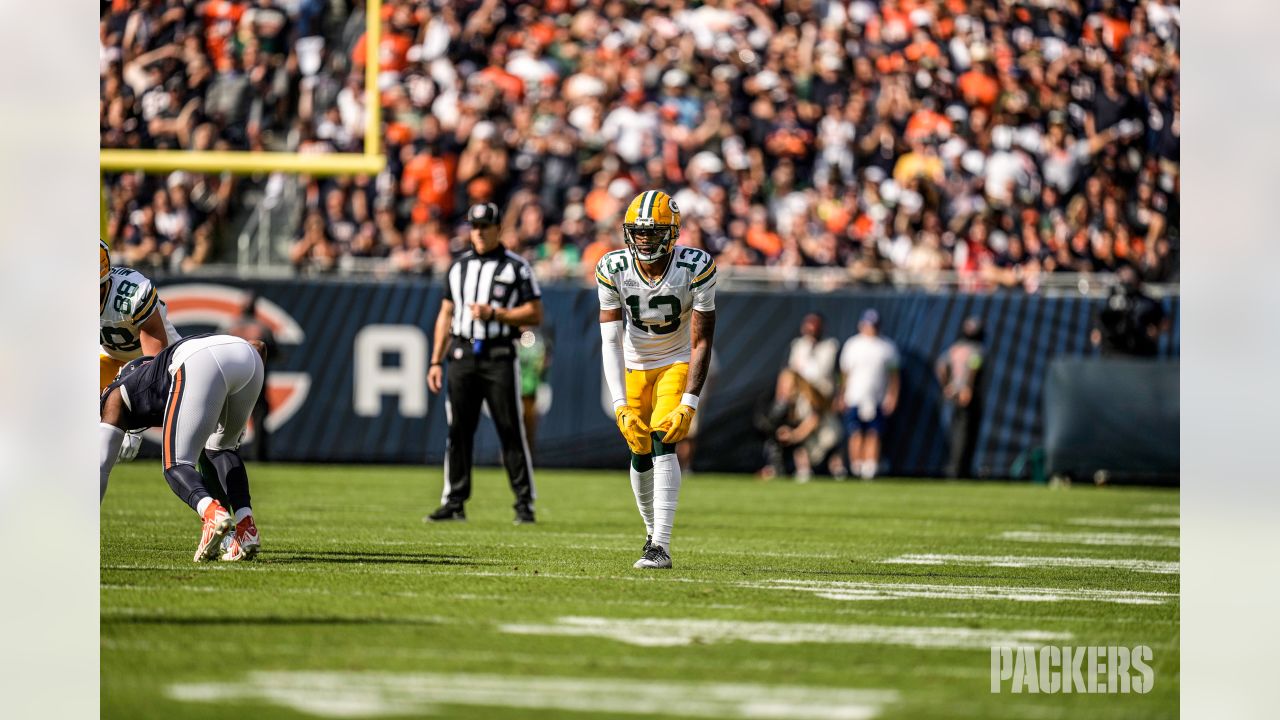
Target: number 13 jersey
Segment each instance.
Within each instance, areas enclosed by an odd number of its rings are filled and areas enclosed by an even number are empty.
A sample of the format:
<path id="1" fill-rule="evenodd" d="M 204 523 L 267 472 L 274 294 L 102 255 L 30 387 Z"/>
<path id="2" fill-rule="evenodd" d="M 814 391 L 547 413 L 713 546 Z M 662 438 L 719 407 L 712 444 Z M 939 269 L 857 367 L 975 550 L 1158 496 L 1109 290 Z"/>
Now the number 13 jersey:
<path id="1" fill-rule="evenodd" d="M 677 245 L 673 249 L 670 262 L 664 275 L 656 281 L 650 281 L 642 275 L 629 251 L 624 249 L 605 254 L 595 267 L 600 310 L 624 309 L 624 323 L 627 330 L 624 340 L 624 355 L 626 368 L 648 370 L 690 360 L 691 340 L 690 318 L 693 311 L 709 312 L 715 309 L 716 268 L 713 258 L 702 250 Z"/>

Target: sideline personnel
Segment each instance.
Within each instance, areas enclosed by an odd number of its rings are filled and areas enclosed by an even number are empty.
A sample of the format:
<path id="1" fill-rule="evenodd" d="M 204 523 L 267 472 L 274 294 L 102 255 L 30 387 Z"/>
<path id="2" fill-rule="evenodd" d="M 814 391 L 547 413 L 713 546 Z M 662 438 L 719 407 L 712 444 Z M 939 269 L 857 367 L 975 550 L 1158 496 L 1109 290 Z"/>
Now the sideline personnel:
<path id="1" fill-rule="evenodd" d="M 448 291 L 436 320 L 428 387 L 435 394 L 445 385 L 443 365 L 446 355 L 450 361 L 447 380 L 446 410 L 449 426 L 444 468 L 445 479 L 441 507 L 424 519 L 430 522 L 465 520 L 465 503 L 471 495 L 471 473 L 474 436 L 483 403 L 487 403 L 502 445 L 503 459 L 515 499 L 515 523 L 533 523 L 535 494 L 531 457 L 525 438 L 518 366 L 514 341 L 523 327 L 542 323 L 541 293 L 528 262 L 499 244 L 498 209 L 492 202 L 474 205 L 468 213 L 472 249 L 455 260 L 447 274 Z"/>

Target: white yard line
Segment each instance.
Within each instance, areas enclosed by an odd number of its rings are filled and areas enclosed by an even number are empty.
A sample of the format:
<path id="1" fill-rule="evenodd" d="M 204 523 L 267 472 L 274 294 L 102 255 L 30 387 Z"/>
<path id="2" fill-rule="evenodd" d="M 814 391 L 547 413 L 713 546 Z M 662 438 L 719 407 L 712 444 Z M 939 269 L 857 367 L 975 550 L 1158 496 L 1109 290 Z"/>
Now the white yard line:
<path id="1" fill-rule="evenodd" d="M 1081 517 L 1068 520 L 1068 524 L 1087 526 L 1122 528 L 1171 528 L 1175 529 L 1180 527 L 1180 519 L 1175 517 L 1133 518 L 1099 517 Z"/>
<path id="2" fill-rule="evenodd" d="M 1117 590 L 1024 587 L 868 582 L 790 580 L 773 580 L 759 583 L 741 583 L 747 587 L 808 592 L 827 599 L 850 601 L 874 601 L 904 599 L 931 599 L 982 600 L 1028 602 L 1102 602 L 1120 604 L 1165 604 L 1178 598 L 1174 593 Z"/>
<path id="3" fill-rule="evenodd" d="M 765 644 L 796 644 L 800 643 L 893 645 L 921 648 L 964 649 L 985 649 L 995 646 L 1033 645 L 1071 640 L 1071 634 L 1033 630 L 998 630 L 955 627 L 927 627 L 759 622 L 665 618 L 624 619 L 570 616 L 557 618 L 552 624 L 502 624 L 498 630 L 515 634 L 606 638 L 637 646 L 654 647 L 669 647 L 738 641 Z"/>
<path id="4" fill-rule="evenodd" d="M 312 715 L 335 718 L 446 714 L 441 706 L 497 707 L 604 714 L 670 714 L 675 708 L 682 716 L 708 718 L 751 718 L 755 720 L 869 720 L 900 697 L 893 691 L 770 685 L 619 680 L 564 677 L 518 677 L 472 674 L 355 672 L 253 672 L 243 682 L 185 683 L 170 686 L 168 696 L 183 701 L 214 703 L 264 701 Z"/>
<path id="5" fill-rule="evenodd" d="M 1155 503 L 1141 506 L 1135 509 L 1141 512 L 1146 512 L 1158 514 L 1165 514 L 1180 515 L 1180 507 L 1178 503 Z"/>
<path id="6" fill-rule="evenodd" d="M 1015 531 L 1007 531 L 1000 534 L 996 539 L 1029 542 L 1093 545 L 1164 547 L 1179 547 L 1179 538 L 1175 536 L 1148 534 L 1071 532 Z"/>
<path id="7" fill-rule="evenodd" d="M 991 567 L 1026 568 L 1068 567 L 1095 568 L 1107 568 L 1155 574 L 1179 574 L 1179 561 L 1162 561 L 1134 559 L 1061 557 L 957 555 L 951 554 L 906 554 L 880 561 L 883 564 L 912 565 L 975 565 Z"/>

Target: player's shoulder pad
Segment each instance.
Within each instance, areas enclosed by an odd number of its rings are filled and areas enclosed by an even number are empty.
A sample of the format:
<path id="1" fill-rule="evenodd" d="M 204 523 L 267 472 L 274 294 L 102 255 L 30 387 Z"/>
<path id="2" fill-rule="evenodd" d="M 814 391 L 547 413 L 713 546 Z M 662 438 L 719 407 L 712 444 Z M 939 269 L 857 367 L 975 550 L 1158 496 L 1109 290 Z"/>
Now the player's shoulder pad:
<path id="1" fill-rule="evenodd" d="M 142 273 L 132 268 L 116 267 L 111 271 L 116 280 L 113 284 L 113 297 L 108 299 L 108 303 L 135 325 L 146 321 L 160 304 L 158 292 L 151 280 Z"/>
<path id="2" fill-rule="evenodd" d="M 714 259 L 711 254 L 703 250 L 694 248 L 690 248 L 695 254 L 694 259 L 695 269 L 691 283 L 691 288 L 698 288 L 715 281 L 716 275 L 716 265 Z"/>
<path id="3" fill-rule="evenodd" d="M 629 261 L 626 248 L 605 253 L 598 261 L 595 270 L 595 276 L 598 283 L 616 290 L 616 283 L 613 278 L 614 274 L 626 268 Z"/>

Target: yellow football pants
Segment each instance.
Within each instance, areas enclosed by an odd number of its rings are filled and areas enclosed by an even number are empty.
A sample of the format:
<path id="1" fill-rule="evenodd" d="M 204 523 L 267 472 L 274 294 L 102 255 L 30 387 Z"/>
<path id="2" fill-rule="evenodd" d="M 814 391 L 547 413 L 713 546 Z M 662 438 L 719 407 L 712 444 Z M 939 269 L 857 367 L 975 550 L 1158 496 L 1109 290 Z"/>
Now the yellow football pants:
<path id="1" fill-rule="evenodd" d="M 119 370 L 128 361 L 118 360 L 100 352 L 100 394 L 115 378 Z"/>
<path id="2" fill-rule="evenodd" d="M 678 407 L 686 387 L 688 364 L 684 362 L 679 362 L 664 367 L 648 370 L 627 369 L 625 374 L 626 380 L 626 395 L 627 405 L 637 411 L 641 420 L 651 428 Z"/>

